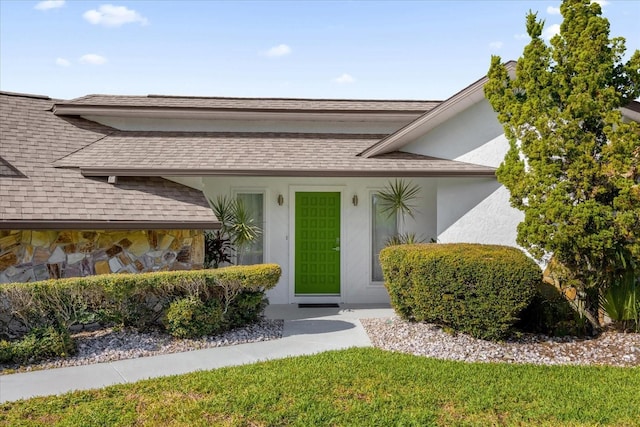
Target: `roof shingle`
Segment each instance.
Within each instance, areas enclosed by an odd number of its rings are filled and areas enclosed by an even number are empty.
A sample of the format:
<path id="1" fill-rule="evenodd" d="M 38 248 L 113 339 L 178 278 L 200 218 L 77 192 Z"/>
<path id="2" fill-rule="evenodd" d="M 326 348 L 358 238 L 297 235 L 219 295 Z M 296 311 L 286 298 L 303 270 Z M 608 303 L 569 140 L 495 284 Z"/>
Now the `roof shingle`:
<path id="1" fill-rule="evenodd" d="M 27 227 L 45 224 L 52 227 L 69 223 L 95 228 L 102 225 L 113 228 L 120 224 L 174 224 L 183 228 L 212 228 L 218 223 L 201 192 L 160 178 L 121 178 L 116 185 L 107 184 L 106 179 L 90 179 L 83 177 L 78 169 L 54 168 L 53 161 L 89 146 L 115 131 L 111 128 L 79 118 L 55 116 L 50 110 L 54 101 L 40 97 L 24 96 L 0 92 L 0 152 L 2 156 L 2 173 L 0 177 L 0 228 Z M 23 175 L 8 173 L 10 169 Z"/>
<path id="2" fill-rule="evenodd" d="M 54 163 L 60 167 L 80 167 L 86 175 L 114 174 L 147 176 L 160 175 L 210 175 L 305 176 L 443 176 L 494 175 L 495 168 L 401 152 L 396 152 L 370 158 L 359 157 L 358 153 L 379 140 L 383 135 L 260 133 L 132 132 L 118 131 L 85 148 Z"/>
<path id="3" fill-rule="evenodd" d="M 183 108 L 226 109 L 251 110 L 275 110 L 282 111 L 286 110 L 309 111 L 335 111 L 352 112 L 356 111 L 403 112 L 423 113 L 435 107 L 441 101 L 399 100 L 357 100 L 323 99 L 269 98 L 237 98 L 215 97 L 175 96 L 163 96 L 157 95 L 137 96 L 104 95 L 95 94 L 57 103 L 57 105 L 130 107 Z"/>

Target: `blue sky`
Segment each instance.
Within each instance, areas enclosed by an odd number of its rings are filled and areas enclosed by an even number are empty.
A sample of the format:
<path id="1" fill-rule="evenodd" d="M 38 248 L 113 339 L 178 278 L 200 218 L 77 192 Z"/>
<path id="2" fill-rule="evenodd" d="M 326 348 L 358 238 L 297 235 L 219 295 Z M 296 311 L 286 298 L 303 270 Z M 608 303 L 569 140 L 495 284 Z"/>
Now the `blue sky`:
<path id="1" fill-rule="evenodd" d="M 68 99 L 92 93 L 143 95 L 148 94 L 259 97 L 397 99 L 445 99 L 484 75 L 488 68 L 491 54 L 498 54 L 505 60 L 518 58 L 527 42 L 524 23 L 527 10 L 537 11 L 550 32 L 560 22 L 559 1 L 516 0 L 508 1 L 289 1 L 48 1 L 0 0 L 0 90 L 33 93 Z M 627 52 L 640 48 L 640 0 L 611 0 L 602 2 L 604 14 L 611 22 L 611 35 L 627 38 Z"/>

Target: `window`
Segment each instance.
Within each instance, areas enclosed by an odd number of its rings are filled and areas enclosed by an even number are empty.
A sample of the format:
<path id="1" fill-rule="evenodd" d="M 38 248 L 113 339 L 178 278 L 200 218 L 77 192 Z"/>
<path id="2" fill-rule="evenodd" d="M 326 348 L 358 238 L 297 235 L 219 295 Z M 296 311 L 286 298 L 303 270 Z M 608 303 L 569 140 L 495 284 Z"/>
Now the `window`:
<path id="1" fill-rule="evenodd" d="M 243 265 L 259 264 L 264 262 L 264 238 L 265 226 L 264 203 L 264 193 L 239 193 L 236 194 L 237 199 L 242 202 L 253 220 L 253 224 L 260 228 L 260 233 L 255 240 L 237 249 L 237 265 Z"/>
<path id="2" fill-rule="evenodd" d="M 389 217 L 388 213 L 381 213 L 380 204 L 380 200 L 376 194 L 372 194 L 372 242 L 371 247 L 372 251 L 371 255 L 372 269 L 372 282 L 382 282 L 383 278 L 381 266 L 379 260 L 379 253 L 384 247 L 388 239 L 397 233 L 397 219 L 395 215 Z"/>

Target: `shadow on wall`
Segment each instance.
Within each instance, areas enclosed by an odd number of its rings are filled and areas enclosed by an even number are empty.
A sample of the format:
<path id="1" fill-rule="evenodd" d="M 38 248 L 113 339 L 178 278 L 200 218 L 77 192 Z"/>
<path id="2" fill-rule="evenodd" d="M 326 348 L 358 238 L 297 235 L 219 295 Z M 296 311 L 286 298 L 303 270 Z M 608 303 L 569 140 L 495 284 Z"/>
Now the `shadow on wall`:
<path id="1" fill-rule="evenodd" d="M 407 151 L 430 156 L 451 159 L 457 159 L 483 146 L 504 133 L 503 127 L 498 121 L 492 108 L 485 100 L 470 107 L 449 120 L 437 126 L 422 137 L 403 148 Z M 470 162 L 485 164 L 477 160 Z"/>
<path id="2" fill-rule="evenodd" d="M 522 219 L 522 214 L 509 205 L 509 193 L 501 184 L 494 179 L 483 180 L 475 179 L 449 179 L 440 183 L 438 190 L 438 236 L 444 241 L 459 241 L 504 244 L 510 245 L 515 243 L 517 225 Z"/>

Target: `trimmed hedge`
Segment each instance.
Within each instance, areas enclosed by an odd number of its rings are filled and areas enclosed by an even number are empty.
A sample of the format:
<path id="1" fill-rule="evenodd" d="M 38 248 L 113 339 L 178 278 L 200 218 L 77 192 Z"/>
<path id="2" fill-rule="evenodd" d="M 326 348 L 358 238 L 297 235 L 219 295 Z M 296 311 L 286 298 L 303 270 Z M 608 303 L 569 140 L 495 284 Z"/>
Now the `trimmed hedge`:
<path id="1" fill-rule="evenodd" d="M 264 290 L 273 288 L 280 278 L 281 270 L 275 263 L 249 266 L 235 266 L 218 269 L 160 272 L 132 274 L 116 274 L 92 276 L 27 283 L 0 284 L 0 337 L 13 338 L 23 335 L 35 328 L 45 328 L 51 326 L 67 330 L 73 326 L 97 322 L 144 329 L 153 325 L 163 326 L 167 310 L 172 302 L 181 298 L 194 297 L 203 301 L 216 300 L 223 309 L 224 313 L 234 318 L 239 316 L 228 312 L 235 299 L 243 293 L 261 293 L 259 305 L 264 297 Z"/>
<path id="2" fill-rule="evenodd" d="M 515 247 L 473 244 L 417 244 L 386 247 L 381 251 L 380 258 L 386 286 L 393 306 L 397 313 L 406 320 L 435 323 L 479 338 L 497 340 L 505 338 L 516 321 L 520 312 L 528 306 L 542 277 L 542 272 L 536 263 Z"/>

